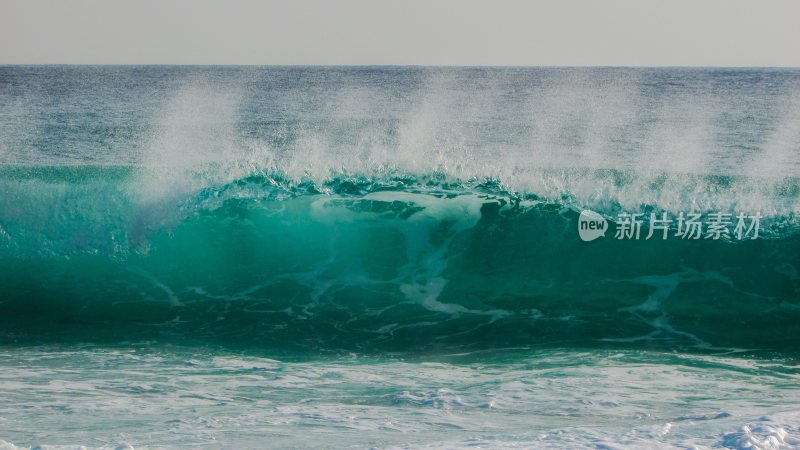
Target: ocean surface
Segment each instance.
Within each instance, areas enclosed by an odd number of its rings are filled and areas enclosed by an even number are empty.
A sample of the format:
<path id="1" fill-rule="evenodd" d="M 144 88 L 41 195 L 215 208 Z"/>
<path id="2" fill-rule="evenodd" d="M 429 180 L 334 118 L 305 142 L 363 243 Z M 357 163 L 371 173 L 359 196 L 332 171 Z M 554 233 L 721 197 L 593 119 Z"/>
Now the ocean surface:
<path id="1" fill-rule="evenodd" d="M 661 448 L 800 449 L 800 69 L 63 66 L 0 66 L 0 449 L 45 448 Z M 586 209 L 608 225 L 603 237 L 582 241 L 578 220 Z M 684 234 L 677 218 L 699 213 L 703 230 L 695 239 Z M 625 216 L 643 218 L 641 237 L 625 237 Z M 715 214 L 732 220 L 722 235 L 711 234 Z M 740 216 L 750 228 L 736 230 Z"/>

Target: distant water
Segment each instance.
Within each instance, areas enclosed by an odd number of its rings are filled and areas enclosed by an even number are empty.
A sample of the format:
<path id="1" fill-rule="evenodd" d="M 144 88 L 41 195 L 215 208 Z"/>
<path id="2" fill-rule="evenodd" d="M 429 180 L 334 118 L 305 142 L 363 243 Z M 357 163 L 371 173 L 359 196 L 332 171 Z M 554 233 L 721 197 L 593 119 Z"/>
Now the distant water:
<path id="1" fill-rule="evenodd" d="M 0 66 L 0 433 L 0 449 L 34 446 L 244 448 L 324 447 L 751 448 L 800 449 L 800 69 L 590 69 Z M 668 239 L 618 240 L 619 213 L 668 214 L 761 214 L 759 239 L 680 239 L 673 223 Z M 612 231 L 594 242 L 582 242 L 578 235 L 578 214 L 587 207 L 608 220 Z"/>

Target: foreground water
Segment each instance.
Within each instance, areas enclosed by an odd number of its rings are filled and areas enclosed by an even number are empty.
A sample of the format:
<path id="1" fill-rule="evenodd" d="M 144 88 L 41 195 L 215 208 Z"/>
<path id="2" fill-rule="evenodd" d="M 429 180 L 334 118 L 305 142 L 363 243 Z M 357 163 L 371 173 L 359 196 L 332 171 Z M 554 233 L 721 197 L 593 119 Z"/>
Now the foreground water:
<path id="1" fill-rule="evenodd" d="M 346 358 L 288 362 L 200 349 L 157 349 L 141 342 L 138 349 L 89 347 L 0 349 L 1 425 L 10 440 L 26 445 L 42 442 L 112 448 L 132 444 L 143 447 L 239 448 L 376 447 L 597 448 L 790 448 L 800 445 L 797 435 L 800 422 L 797 361 L 756 359 L 631 351 L 546 351 L 524 352 L 511 358 L 495 355 L 450 355 L 439 361 Z"/>
<path id="2" fill-rule="evenodd" d="M 656 447 L 799 448 L 800 248 L 800 72 L 796 70 L 624 69 L 75 67 L 0 67 L 0 434 L 6 446 L 168 447 L 434 447 L 649 448 Z M 674 223 L 664 238 L 615 239 L 620 213 L 669 214 L 760 214 L 759 238 L 681 239 Z M 585 243 L 578 236 L 578 213 L 587 207 L 610 222 L 605 237 Z"/>

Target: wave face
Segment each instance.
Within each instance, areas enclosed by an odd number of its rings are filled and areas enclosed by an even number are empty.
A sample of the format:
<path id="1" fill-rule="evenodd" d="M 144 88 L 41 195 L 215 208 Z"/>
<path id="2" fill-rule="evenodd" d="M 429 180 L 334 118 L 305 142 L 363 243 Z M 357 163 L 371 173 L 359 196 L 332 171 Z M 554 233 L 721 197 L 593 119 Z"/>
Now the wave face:
<path id="1" fill-rule="evenodd" d="M 130 193 L 134 182 L 151 175 L 125 168 L 14 169 L 3 177 L 3 246 L 0 252 L 0 321 L 7 339 L 175 339 L 294 352 L 339 351 L 453 352 L 543 346 L 622 346 L 711 350 L 794 351 L 800 341 L 800 277 L 797 272 L 800 237 L 785 221 L 765 220 L 760 240 L 617 240 L 612 237 L 582 243 L 577 234 L 578 212 L 574 207 L 505 191 L 494 182 L 449 183 L 434 177 L 377 179 L 335 177 L 321 187 L 256 174 L 215 188 L 202 189 L 194 198 L 158 203 L 143 202 Z"/>
<path id="2" fill-rule="evenodd" d="M 282 352 L 462 352 L 552 346 L 621 347 L 718 351 L 795 352 L 800 342 L 800 236 L 797 221 L 800 206 L 800 72 L 793 70 L 479 69 L 42 68 L 0 67 L 0 339 L 7 341 L 193 341 Z M 761 212 L 762 236 L 755 240 L 600 240 L 582 243 L 577 234 L 578 213 L 588 207 L 612 221 L 619 212 Z"/>

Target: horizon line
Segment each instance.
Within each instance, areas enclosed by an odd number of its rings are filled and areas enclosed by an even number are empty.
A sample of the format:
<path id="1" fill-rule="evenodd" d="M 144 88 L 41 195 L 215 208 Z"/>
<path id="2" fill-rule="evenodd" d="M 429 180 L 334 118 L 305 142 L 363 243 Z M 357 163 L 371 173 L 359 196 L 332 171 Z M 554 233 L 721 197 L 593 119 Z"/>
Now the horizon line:
<path id="1" fill-rule="evenodd" d="M 661 69 L 680 69 L 684 68 L 693 69 L 800 69 L 800 65 L 793 66 L 789 65 L 776 65 L 772 66 L 764 65 L 630 65 L 626 64 L 594 65 L 546 65 L 488 64 L 363 64 L 274 64 L 248 63 L 64 63 L 60 62 L 48 63 L 12 63 L 0 62 L 0 67 L 25 66 L 82 66 L 137 67 L 145 66 L 160 67 L 298 67 L 335 68 L 333 67 L 394 68 L 555 68 L 561 68 L 565 69 L 578 68 Z"/>

